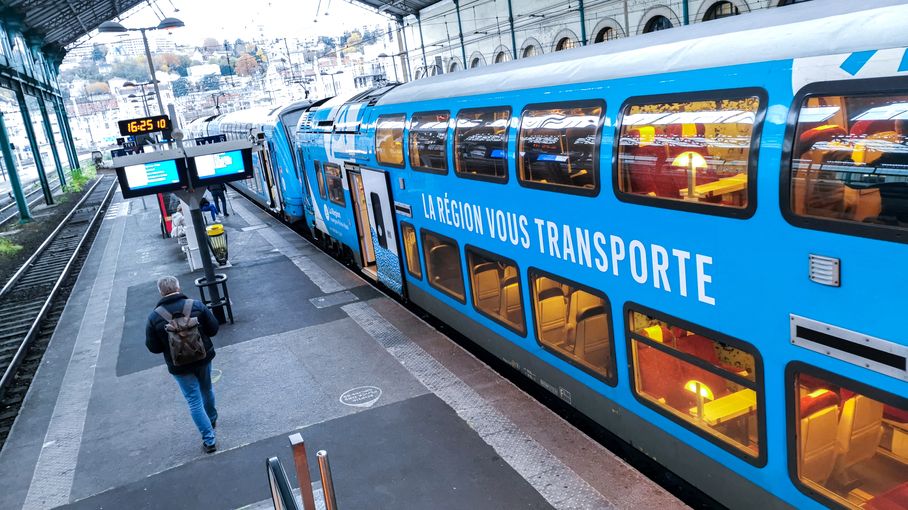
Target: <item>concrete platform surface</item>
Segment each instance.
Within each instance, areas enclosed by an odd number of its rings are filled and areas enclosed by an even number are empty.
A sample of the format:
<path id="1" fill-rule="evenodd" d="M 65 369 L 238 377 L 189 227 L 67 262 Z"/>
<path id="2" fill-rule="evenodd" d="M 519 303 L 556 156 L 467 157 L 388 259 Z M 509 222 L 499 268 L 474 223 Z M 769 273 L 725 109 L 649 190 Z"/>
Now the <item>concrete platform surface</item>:
<path id="1" fill-rule="evenodd" d="M 265 459 L 277 455 L 292 476 L 293 464 L 287 436 L 299 431 L 307 442 L 313 480 L 319 479 L 313 456 L 321 448 L 329 452 L 340 508 L 427 508 L 516 509 L 683 508 L 683 504 L 481 363 L 464 350 L 248 202 L 231 193 L 232 214 L 226 221 L 232 267 L 226 268 L 236 323 L 224 325 L 214 341 L 218 353 L 212 365 L 218 412 L 218 453 L 206 456 L 178 388 L 159 355 L 148 354 L 144 346 L 144 321 L 158 298 L 155 282 L 160 275 L 176 274 L 190 298 L 199 296 L 191 281 L 201 274 L 191 273 L 174 240 L 160 238 L 157 210 L 140 199 L 126 201 L 117 193 L 0 458 L 0 508 L 269 508 Z"/>

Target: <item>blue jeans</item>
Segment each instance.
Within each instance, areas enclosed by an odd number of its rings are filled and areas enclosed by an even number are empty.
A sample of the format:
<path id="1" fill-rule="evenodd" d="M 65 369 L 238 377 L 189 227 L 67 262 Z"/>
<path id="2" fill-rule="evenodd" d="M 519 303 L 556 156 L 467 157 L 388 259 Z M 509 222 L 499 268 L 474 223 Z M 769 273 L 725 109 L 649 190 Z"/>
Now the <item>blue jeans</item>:
<path id="1" fill-rule="evenodd" d="M 215 433 L 211 423 L 217 420 L 217 412 L 215 406 L 215 399 L 211 379 L 211 362 L 205 365 L 194 369 L 188 374 L 173 374 L 188 404 L 191 416 L 201 435 L 205 444 L 209 446 L 215 444 Z"/>
<path id="2" fill-rule="evenodd" d="M 210 213 L 213 223 L 217 220 L 216 216 L 219 212 L 216 205 L 210 203 L 207 205 L 199 207 L 201 211 L 204 212 L 206 211 Z"/>

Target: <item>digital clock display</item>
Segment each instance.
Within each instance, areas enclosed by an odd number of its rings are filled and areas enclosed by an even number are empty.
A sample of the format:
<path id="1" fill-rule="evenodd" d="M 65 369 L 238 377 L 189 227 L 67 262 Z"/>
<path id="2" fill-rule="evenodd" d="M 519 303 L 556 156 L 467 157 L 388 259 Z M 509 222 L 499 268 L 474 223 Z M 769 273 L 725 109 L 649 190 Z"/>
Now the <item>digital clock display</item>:
<path id="1" fill-rule="evenodd" d="M 118 121 L 119 130 L 122 135 L 127 136 L 164 131 L 170 130 L 172 126 L 169 117 L 164 115 L 153 116 L 134 119 L 122 120 Z"/>

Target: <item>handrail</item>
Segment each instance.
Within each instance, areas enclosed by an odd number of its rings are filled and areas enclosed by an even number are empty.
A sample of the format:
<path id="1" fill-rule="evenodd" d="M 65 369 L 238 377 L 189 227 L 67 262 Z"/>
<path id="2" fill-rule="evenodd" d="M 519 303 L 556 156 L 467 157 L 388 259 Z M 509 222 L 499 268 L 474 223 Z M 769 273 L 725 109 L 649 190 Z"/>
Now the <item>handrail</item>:
<path id="1" fill-rule="evenodd" d="M 266 472 L 268 477 L 272 498 L 273 505 L 275 510 L 299 510 L 299 507 L 293 494 L 291 486 L 280 460 L 276 457 L 272 457 L 266 460 Z"/>

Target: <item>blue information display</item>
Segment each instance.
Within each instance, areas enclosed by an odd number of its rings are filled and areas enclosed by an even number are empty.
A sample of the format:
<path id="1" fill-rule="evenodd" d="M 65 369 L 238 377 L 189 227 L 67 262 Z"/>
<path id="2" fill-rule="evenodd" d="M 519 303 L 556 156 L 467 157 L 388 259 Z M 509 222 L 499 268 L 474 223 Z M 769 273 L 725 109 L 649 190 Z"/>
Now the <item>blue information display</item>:
<path id="1" fill-rule="evenodd" d="M 172 160 L 167 160 L 138 165 L 128 166 L 124 168 L 126 178 L 129 188 L 133 190 L 137 190 L 147 188 L 180 183 L 180 177 L 177 166 L 176 161 Z"/>
<path id="2" fill-rule="evenodd" d="M 238 149 L 225 152 L 195 156 L 190 159 L 190 179 L 194 187 L 202 187 L 214 184 L 252 178 L 252 151 L 248 149 Z"/>
<path id="3" fill-rule="evenodd" d="M 186 176 L 186 166 L 183 159 L 171 159 L 121 167 L 116 169 L 117 174 L 124 197 L 129 198 L 153 194 L 160 192 L 177 190 L 186 187 L 188 183 Z"/>
<path id="4" fill-rule="evenodd" d="M 245 167 L 241 149 L 227 152 L 202 156 L 197 156 L 194 158 L 197 175 L 200 180 L 205 180 L 245 173 Z"/>

